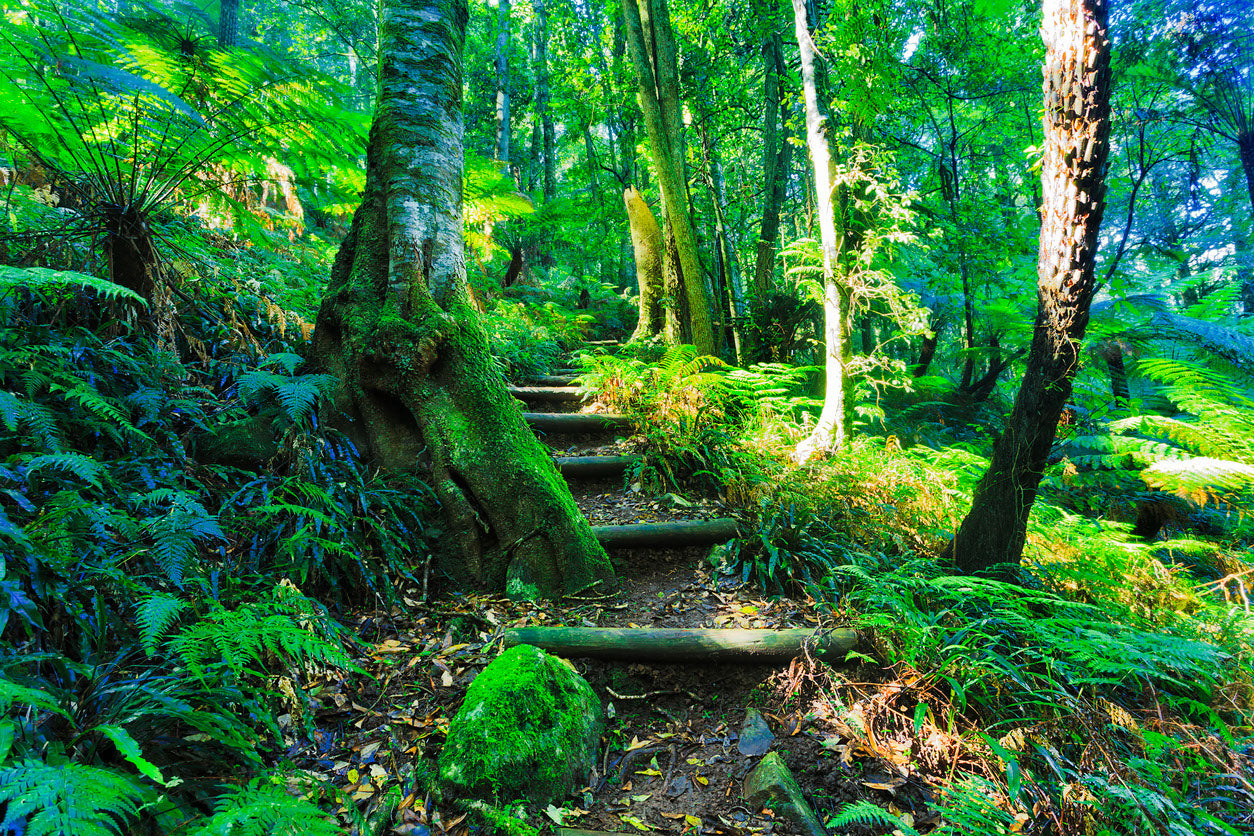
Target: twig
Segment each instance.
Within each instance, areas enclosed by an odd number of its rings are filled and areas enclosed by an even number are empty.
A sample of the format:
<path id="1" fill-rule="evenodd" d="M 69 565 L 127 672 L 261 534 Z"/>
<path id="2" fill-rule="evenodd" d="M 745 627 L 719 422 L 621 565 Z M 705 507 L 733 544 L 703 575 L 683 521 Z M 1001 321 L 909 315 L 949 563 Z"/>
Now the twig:
<path id="1" fill-rule="evenodd" d="M 702 703 L 705 702 L 694 693 L 689 691 L 675 689 L 671 690 L 658 690 L 635 695 L 630 694 L 626 695 L 617 693 L 612 689 L 607 687 L 606 689 L 609 694 L 616 699 L 623 700 L 641 700 L 659 696 L 679 695 L 680 694 L 688 696 L 697 702 Z"/>

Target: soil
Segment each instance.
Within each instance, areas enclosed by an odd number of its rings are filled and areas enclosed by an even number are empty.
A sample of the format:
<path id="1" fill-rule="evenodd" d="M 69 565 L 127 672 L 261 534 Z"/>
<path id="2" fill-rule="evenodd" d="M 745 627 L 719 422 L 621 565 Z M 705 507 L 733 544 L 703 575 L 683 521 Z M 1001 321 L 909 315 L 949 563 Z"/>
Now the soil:
<path id="1" fill-rule="evenodd" d="M 860 655 L 834 666 L 803 657 L 786 664 L 664 665 L 571 660 L 602 699 L 609 718 L 597 765 L 586 786 L 558 808 L 526 810 L 531 825 L 557 824 L 591 831 L 708 834 L 789 834 L 799 832 L 793 823 L 769 809 L 756 809 L 743 798 L 744 779 L 767 749 L 780 753 L 820 819 L 828 819 L 846 802 L 868 799 L 925 831 L 935 818 L 927 806 L 959 755 L 957 738 L 932 725 L 928 709 L 917 710 L 926 689 L 910 685 L 909 672 L 879 669 Z M 339 788 L 345 819 L 355 819 L 354 833 L 463 835 L 470 822 L 454 803 L 435 801 L 423 789 L 422 772 L 435 764 L 447 729 L 471 680 L 500 652 L 500 632 L 511 627 L 546 625 L 769 628 L 839 626 L 839 616 L 805 597 L 767 600 L 759 590 L 712 564 L 710 547 L 610 551 L 621 586 L 617 591 L 592 590 L 559 604 L 518 602 L 482 595 L 455 595 L 424 602 L 411 590 L 402 608 L 358 615 L 352 624 L 358 643 L 358 663 L 368 675 L 332 676 L 311 683 L 312 704 L 295 706 L 286 721 L 287 758 Z M 720 503 L 673 496 L 647 496 L 620 478 L 572 486 L 579 505 L 594 525 L 711 518 L 730 514 Z M 622 453 L 631 447 L 620 440 L 548 438 L 557 455 Z M 766 722 L 771 739 L 741 738 L 748 715 L 755 710 Z M 843 833 L 887 832 L 853 825 Z M 941 713 L 935 694 L 928 694 L 930 708 Z"/>

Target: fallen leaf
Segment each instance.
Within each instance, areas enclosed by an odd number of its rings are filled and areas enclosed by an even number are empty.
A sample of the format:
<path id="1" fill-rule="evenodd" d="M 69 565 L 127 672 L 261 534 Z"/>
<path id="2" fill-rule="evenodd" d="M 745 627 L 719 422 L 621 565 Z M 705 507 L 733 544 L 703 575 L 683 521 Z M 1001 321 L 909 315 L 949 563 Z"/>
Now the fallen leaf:
<path id="1" fill-rule="evenodd" d="M 636 817 L 628 815 L 620 815 L 620 819 L 625 823 L 630 825 L 643 832 L 648 832 L 653 830 L 654 828 Z"/>

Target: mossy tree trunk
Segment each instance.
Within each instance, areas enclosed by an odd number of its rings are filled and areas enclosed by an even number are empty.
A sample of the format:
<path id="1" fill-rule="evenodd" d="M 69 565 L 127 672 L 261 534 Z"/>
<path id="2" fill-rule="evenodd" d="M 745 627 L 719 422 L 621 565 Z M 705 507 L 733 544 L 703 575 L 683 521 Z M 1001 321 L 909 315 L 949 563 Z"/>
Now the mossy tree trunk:
<path id="1" fill-rule="evenodd" d="M 482 328 L 468 301 L 462 234 L 462 54 L 467 16 L 466 0 L 385 0 L 381 13 L 380 91 L 367 154 L 367 178 L 364 198 L 335 263 L 313 336 L 318 357 L 342 382 L 339 404 L 351 419 L 351 430 L 366 452 L 387 468 L 409 469 L 428 462 L 447 526 L 442 566 L 455 581 L 521 596 L 553 596 L 613 577 L 609 563 L 551 461 L 525 424 L 492 363 Z"/>
<path id="2" fill-rule="evenodd" d="M 1061 414 L 1071 392 L 1095 286 L 1094 263 L 1105 199 L 1105 170 L 1109 147 L 1110 117 L 1110 44 L 1108 38 L 1106 0 L 1045 0 L 1042 33 L 1047 49 L 1044 70 L 1044 148 L 1042 170 L 1043 202 L 1038 261 L 1038 311 L 1024 377 L 1004 430 L 995 444 L 990 466 L 975 489 L 972 508 L 941 557 L 968 573 L 1020 560 L 1025 542 L 1028 517 L 1046 466 Z"/>
<path id="3" fill-rule="evenodd" d="M 624 191 L 624 198 L 633 248 L 639 299 L 639 319 L 630 341 L 647 340 L 661 334 L 663 327 L 663 278 L 662 274 L 663 242 L 661 229 L 648 205 L 640 194 L 631 186 Z"/>
<path id="4" fill-rule="evenodd" d="M 679 94 L 676 46 L 666 0 L 622 0 L 626 39 L 638 82 L 639 100 L 649 139 L 650 154 L 662 193 L 665 209 L 668 262 L 673 241 L 674 258 L 670 267 L 687 310 L 681 317 L 684 335 L 702 354 L 716 354 L 712 318 L 712 307 L 689 214 L 684 162 L 682 105 Z"/>

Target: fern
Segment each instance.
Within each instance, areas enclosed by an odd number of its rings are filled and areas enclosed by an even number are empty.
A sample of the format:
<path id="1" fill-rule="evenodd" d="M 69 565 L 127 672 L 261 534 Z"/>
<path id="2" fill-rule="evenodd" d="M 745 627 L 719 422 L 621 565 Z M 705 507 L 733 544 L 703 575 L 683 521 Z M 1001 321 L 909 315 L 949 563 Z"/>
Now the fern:
<path id="1" fill-rule="evenodd" d="M 101 486 L 105 470 L 104 466 L 89 456 L 74 452 L 63 452 L 47 454 L 31 457 L 26 462 L 26 471 L 28 475 L 48 470 L 69 474 L 95 487 Z"/>
<path id="2" fill-rule="evenodd" d="M 917 836 L 917 831 L 902 818 L 866 800 L 845 804 L 826 826 L 830 828 L 846 828 L 852 825 L 860 825 L 868 827 L 877 826 L 884 827 L 908 836 Z"/>
<path id="3" fill-rule="evenodd" d="M 157 593 L 140 600 L 137 606 L 136 621 L 140 629 L 141 646 L 150 658 L 155 654 L 158 642 L 177 621 L 182 613 L 189 607 L 188 603 L 173 596 Z"/>
<path id="4" fill-rule="evenodd" d="M 187 567 L 197 555 L 200 542 L 211 540 L 224 540 L 225 536 L 216 518 L 206 510 L 200 502 L 180 491 L 158 490 L 150 493 L 141 499 L 141 504 L 146 505 L 169 503 L 168 509 L 162 514 L 147 517 L 143 522 L 152 542 L 150 553 L 159 569 L 172 584 L 182 587 Z"/>
<path id="5" fill-rule="evenodd" d="M 34 293 L 52 301 L 69 299 L 84 291 L 91 291 L 110 301 L 124 300 L 141 305 L 145 304 L 142 297 L 124 286 L 80 272 L 33 267 L 22 268 L 0 265 L 0 296 L 18 289 Z"/>
<path id="6" fill-rule="evenodd" d="M 113 836 L 127 832 L 128 824 L 137 817 L 141 806 L 151 798 L 151 792 L 135 779 L 114 770 L 74 763 L 51 765 L 31 759 L 6 768 L 0 768 L 0 806 L 7 802 L 9 819 L 25 820 L 27 836 Z"/>
<path id="7" fill-rule="evenodd" d="M 309 836 L 335 836 L 343 831 L 322 811 L 308 800 L 295 797 L 283 788 L 272 783 L 256 782 L 247 787 L 229 790 L 215 802 L 215 812 L 208 821 L 190 832 L 190 836 L 287 836 L 291 834 L 305 834 Z"/>
<path id="8" fill-rule="evenodd" d="M 247 402 L 257 402 L 265 395 L 271 395 L 278 401 L 288 418 L 294 423 L 303 423 L 311 419 L 321 399 L 327 396 L 338 383 L 337 377 L 327 374 L 290 375 L 286 376 L 259 369 L 242 374 L 239 383 L 239 394 Z"/>
<path id="9" fill-rule="evenodd" d="M 330 628 L 324 612 L 309 599 L 280 585 L 267 600 L 238 606 L 234 611 L 218 606 L 200 621 L 185 628 L 172 638 L 170 645 L 183 663 L 197 676 L 205 677 L 210 665 L 224 664 L 236 677 L 262 674 L 269 666 L 269 657 L 275 657 L 288 665 L 305 666 L 317 663 L 350 669 L 354 667 Z"/>

